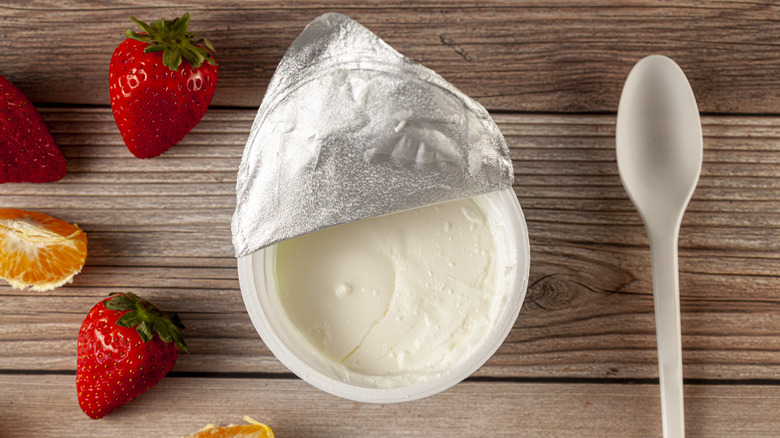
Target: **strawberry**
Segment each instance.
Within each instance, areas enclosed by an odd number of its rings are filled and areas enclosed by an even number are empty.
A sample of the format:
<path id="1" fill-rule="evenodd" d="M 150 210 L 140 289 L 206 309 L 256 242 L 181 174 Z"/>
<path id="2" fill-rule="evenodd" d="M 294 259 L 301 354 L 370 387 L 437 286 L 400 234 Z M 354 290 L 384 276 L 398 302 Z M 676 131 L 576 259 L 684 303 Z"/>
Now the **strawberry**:
<path id="1" fill-rule="evenodd" d="M 150 389 L 164 377 L 175 364 L 179 350 L 188 352 L 180 330 L 182 326 L 177 315 L 164 313 L 147 301 L 129 292 L 111 295 L 94 306 L 83 322 L 78 335 L 77 373 L 76 380 L 78 400 L 82 410 L 91 418 L 98 419 Z"/>
<path id="2" fill-rule="evenodd" d="M 5 78 L 0 75 L 0 183 L 11 182 L 51 182 L 61 180 L 66 172 L 66 160 L 59 148 L 55 143 L 38 112 L 22 91 Z"/>
<path id="3" fill-rule="evenodd" d="M 210 51 L 214 51 L 213 46 L 206 40 L 188 32 L 189 14 L 171 21 L 161 19 L 150 25 L 131 17 L 146 33 L 138 34 L 128 29 L 124 34 L 128 37 L 116 48 L 111 59 L 109 71 L 110 99 L 115 120 L 125 143 L 131 152 L 138 158 L 150 158 L 160 155 L 183 139 L 199 122 L 210 104 L 217 84 L 218 68 Z M 204 44 L 208 49 L 201 47 L 200 43 Z"/>

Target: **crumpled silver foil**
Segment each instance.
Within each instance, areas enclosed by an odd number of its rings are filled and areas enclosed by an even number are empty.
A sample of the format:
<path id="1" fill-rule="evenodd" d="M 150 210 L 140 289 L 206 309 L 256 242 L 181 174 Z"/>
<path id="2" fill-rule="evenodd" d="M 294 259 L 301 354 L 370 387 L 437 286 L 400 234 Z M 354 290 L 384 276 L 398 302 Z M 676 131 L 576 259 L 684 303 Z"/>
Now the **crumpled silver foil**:
<path id="1" fill-rule="evenodd" d="M 233 241 L 237 258 L 273 244 L 304 234 L 345 223 L 437 203 L 469 197 L 509 187 L 513 181 L 513 170 L 505 140 L 486 110 L 431 70 L 405 57 L 357 22 L 341 14 L 327 13 L 312 21 L 294 42 L 281 61 L 269 85 L 249 135 L 237 176 L 237 205 L 232 221 Z"/>

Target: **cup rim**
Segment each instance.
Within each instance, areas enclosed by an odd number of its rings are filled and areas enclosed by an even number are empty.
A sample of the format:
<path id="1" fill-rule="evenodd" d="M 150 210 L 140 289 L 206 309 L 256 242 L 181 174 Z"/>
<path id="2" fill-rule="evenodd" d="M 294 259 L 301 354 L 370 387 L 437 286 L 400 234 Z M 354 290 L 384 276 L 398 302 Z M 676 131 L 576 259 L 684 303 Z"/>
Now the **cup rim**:
<path id="1" fill-rule="evenodd" d="M 517 319 L 525 297 L 529 278 L 530 258 L 530 246 L 525 219 L 520 205 L 512 188 L 508 188 L 475 197 L 484 196 L 497 207 L 508 237 L 512 238 L 515 244 L 514 255 L 517 261 L 514 278 L 510 279 L 508 300 L 495 326 L 474 352 L 450 369 L 429 379 L 406 386 L 387 388 L 368 387 L 336 379 L 321 372 L 293 351 L 281 338 L 266 312 L 275 310 L 264 308 L 260 294 L 269 292 L 265 286 L 267 279 L 265 269 L 257 269 L 254 257 L 264 257 L 260 266 L 265 266 L 266 248 L 238 258 L 238 270 L 240 287 L 245 307 L 256 330 L 271 352 L 293 373 L 310 384 L 333 395 L 356 401 L 378 403 L 391 403 L 416 400 L 442 392 L 468 377 L 485 363 L 496 351 L 504 341 Z"/>

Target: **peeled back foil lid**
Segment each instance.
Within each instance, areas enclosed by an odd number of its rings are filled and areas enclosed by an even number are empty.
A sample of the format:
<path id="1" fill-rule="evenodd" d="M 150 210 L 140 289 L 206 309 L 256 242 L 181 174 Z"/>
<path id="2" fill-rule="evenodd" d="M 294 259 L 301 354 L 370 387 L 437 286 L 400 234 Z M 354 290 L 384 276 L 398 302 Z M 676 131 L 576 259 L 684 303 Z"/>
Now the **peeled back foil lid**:
<path id="1" fill-rule="evenodd" d="M 341 14 L 327 13 L 312 21 L 294 42 L 281 61 L 269 85 L 249 135 L 237 176 L 237 205 L 232 221 L 233 241 L 237 258 L 275 243 L 318 230 L 354 221 L 442 202 L 465 198 L 510 187 L 513 181 L 513 170 L 505 140 L 486 110 L 431 70 L 403 56 L 360 24 Z"/>

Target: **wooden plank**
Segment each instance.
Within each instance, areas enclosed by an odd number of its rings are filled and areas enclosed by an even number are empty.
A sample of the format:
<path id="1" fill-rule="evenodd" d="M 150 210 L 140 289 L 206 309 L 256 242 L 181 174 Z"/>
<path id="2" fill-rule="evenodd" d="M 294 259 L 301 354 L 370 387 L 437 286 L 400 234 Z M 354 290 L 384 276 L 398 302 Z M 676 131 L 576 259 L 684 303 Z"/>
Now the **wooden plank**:
<path id="1" fill-rule="evenodd" d="M 182 371 L 207 372 L 218 363 L 220 370 L 228 372 L 286 372 L 258 338 L 245 312 L 232 268 L 198 279 L 199 269 L 165 269 L 165 274 L 150 268 L 91 268 L 78 277 L 82 284 L 61 289 L 54 295 L 13 292 L 4 287 L 0 302 L 2 312 L 0 334 L 5 346 L 0 353 L 0 369 L 75 370 L 75 341 L 81 321 L 91 306 L 107 293 L 132 290 L 149 298 L 165 309 L 181 313 L 192 352 L 179 360 Z M 477 374 L 481 376 L 526 377 L 531 376 L 651 378 L 657 376 L 652 304 L 648 280 L 644 291 L 616 291 L 604 282 L 615 281 L 615 274 L 594 264 L 565 267 L 542 264 L 536 269 L 569 271 L 535 279 L 520 317 L 505 343 Z M 748 368 L 752 378 L 773 378 L 778 374 L 777 359 L 780 348 L 777 311 L 759 299 L 702 296 L 683 300 L 683 341 L 686 378 L 744 378 Z M 595 268 L 591 273 L 577 274 L 579 268 Z M 690 283 L 685 275 L 682 286 Z M 53 316 L 48 309 L 58 309 Z M 233 278 L 211 278 L 225 275 Z M 761 289 L 752 292 L 760 296 Z"/>
<path id="2" fill-rule="evenodd" d="M 315 389 L 300 380 L 249 378 L 245 379 L 168 377 L 150 391 L 101 420 L 90 420 L 80 410 L 77 403 L 73 376 L 0 375 L 0 423 L 3 438 L 38 436 L 120 437 L 185 436 L 208 424 L 240 423 L 244 414 L 271 425 L 277 437 L 472 437 L 476 436 L 523 437 L 661 437 L 660 404 L 657 385 L 575 384 L 558 383 L 464 382 L 438 395 L 418 401 L 388 405 L 363 404 L 340 399 Z M 737 436 L 746 438 L 774 436 L 780 425 L 776 412 L 780 399 L 780 390 L 775 386 L 685 385 L 687 436 L 712 438 Z"/>
<path id="3" fill-rule="evenodd" d="M 213 104 L 220 106 L 257 107 L 280 58 L 307 23 L 325 11 L 343 12 L 364 24 L 404 54 L 427 65 L 490 109 L 535 112 L 615 112 L 623 82 L 632 65 L 643 56 L 660 52 L 676 59 L 688 75 L 702 111 L 716 113 L 776 113 L 780 102 L 780 56 L 775 48 L 780 35 L 775 19 L 780 13 L 780 6 L 772 2 L 734 1 L 727 2 L 661 1 L 654 2 L 502 1 L 403 2 L 395 0 L 360 2 L 293 2 L 243 1 L 238 8 L 234 2 L 190 1 L 185 9 L 175 1 L 137 1 L 130 7 L 124 2 L 87 1 L 72 5 L 44 0 L 12 0 L 0 4 L 0 55 L 3 59 L 2 74 L 21 87 L 36 102 L 100 105 L 109 104 L 107 77 L 109 60 L 125 29 L 134 26 L 128 19 L 131 14 L 150 21 L 165 15 L 168 19 L 188 11 L 193 15 L 192 29 L 214 42 L 220 64 L 219 86 Z"/>
<path id="4" fill-rule="evenodd" d="M 52 184 L 0 184 L 0 206 L 41 210 L 83 226 L 89 238 L 88 264 L 72 285 L 47 293 L 20 292 L 0 285 L 0 370 L 74 370 L 75 339 L 81 321 L 91 306 L 108 293 L 130 290 L 143 294 L 167 310 L 181 313 L 194 354 L 181 357 L 178 368 L 188 372 L 287 372 L 259 340 L 245 312 L 238 285 L 229 224 L 233 210 L 235 175 L 245 139 L 254 115 L 254 110 L 211 110 L 190 136 L 162 157 L 138 161 L 122 146 L 108 108 L 43 109 L 44 117 L 69 160 L 81 163 L 63 181 Z M 649 251 L 643 225 L 621 187 L 614 158 L 614 116 L 517 115 L 499 114 L 495 117 L 506 137 L 515 161 L 516 190 L 527 219 L 532 246 L 531 283 L 522 313 L 505 343 L 476 375 L 502 377 L 652 378 L 657 375 Z M 780 119 L 773 117 L 717 117 L 704 117 L 705 161 L 702 179 L 684 221 L 680 238 L 683 338 L 686 377 L 701 379 L 777 378 L 780 368 L 780 242 L 777 238 L 780 204 L 776 194 L 780 184 Z M 201 157 L 200 145 L 209 145 L 207 157 Z M 53 317 L 46 309 L 58 309 Z"/>

